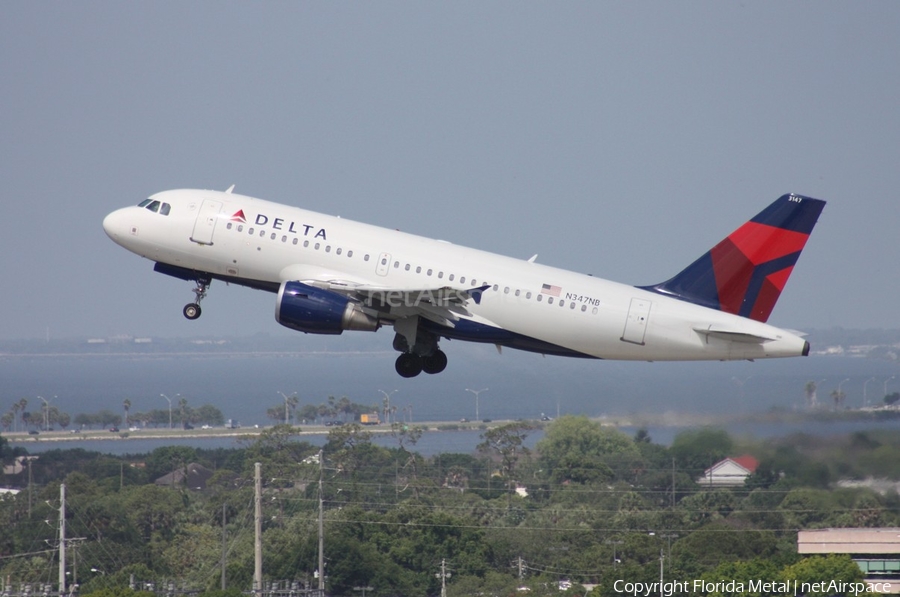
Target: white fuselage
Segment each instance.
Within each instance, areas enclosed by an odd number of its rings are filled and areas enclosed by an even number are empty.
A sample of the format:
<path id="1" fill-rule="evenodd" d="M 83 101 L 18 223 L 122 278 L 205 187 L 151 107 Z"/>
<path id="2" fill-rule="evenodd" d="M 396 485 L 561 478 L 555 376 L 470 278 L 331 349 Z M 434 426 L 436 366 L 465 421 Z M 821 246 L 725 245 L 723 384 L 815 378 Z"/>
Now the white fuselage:
<path id="1" fill-rule="evenodd" d="M 797 335 L 760 322 L 638 288 L 548 266 L 249 197 L 217 191 L 177 190 L 160 193 L 150 198 L 170 205 L 168 216 L 137 206 L 117 210 L 105 218 L 104 228 L 116 243 L 150 260 L 229 279 L 251 281 L 250 286 L 277 286 L 286 280 L 339 279 L 395 290 L 449 287 L 462 290 L 488 285 L 479 302 L 470 301 L 464 319 L 539 342 L 561 349 L 537 351 L 620 360 L 724 360 L 798 356 L 804 353 L 805 341 Z M 493 342 L 484 335 L 465 339 Z M 725 328 L 726 335 L 707 332 Z"/>

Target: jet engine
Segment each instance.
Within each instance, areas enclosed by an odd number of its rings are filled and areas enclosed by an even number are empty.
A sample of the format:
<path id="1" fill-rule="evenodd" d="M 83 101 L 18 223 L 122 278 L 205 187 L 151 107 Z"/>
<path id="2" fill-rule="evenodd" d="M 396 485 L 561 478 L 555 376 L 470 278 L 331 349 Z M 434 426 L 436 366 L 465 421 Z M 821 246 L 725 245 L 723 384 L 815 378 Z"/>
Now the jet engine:
<path id="1" fill-rule="evenodd" d="M 281 284 L 277 297 L 275 316 L 277 322 L 289 328 L 307 333 L 322 334 L 341 334 L 344 330 L 375 331 L 380 325 L 378 319 L 366 313 L 356 304 L 343 295 L 294 281 L 288 281 Z"/>

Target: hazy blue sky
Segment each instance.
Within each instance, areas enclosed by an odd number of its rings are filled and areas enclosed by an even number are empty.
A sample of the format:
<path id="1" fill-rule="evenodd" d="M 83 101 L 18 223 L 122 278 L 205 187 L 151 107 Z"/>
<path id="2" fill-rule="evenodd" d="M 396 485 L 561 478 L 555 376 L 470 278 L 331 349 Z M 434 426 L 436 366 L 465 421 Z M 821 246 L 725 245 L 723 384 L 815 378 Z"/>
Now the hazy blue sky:
<path id="1" fill-rule="evenodd" d="M 114 245 L 100 228 L 104 214 L 164 189 L 188 187 L 225 189 L 234 182 L 239 192 L 520 257 L 638 285 L 665 280 L 784 192 L 797 192 L 829 201 L 770 323 L 797 329 L 843 327 L 898 327 L 900 219 L 900 2 L 588 2 L 543 3 L 533 2 L 83 2 L 6 2 L 0 8 L 0 171 L 3 232 L 0 236 L 0 339 L 110 335 L 293 334 L 274 323 L 274 295 L 214 283 L 201 320 L 187 323 L 180 309 L 192 297 L 190 284 L 153 273 L 151 264 Z M 316 338 L 297 335 L 299 346 L 317 347 Z M 390 332 L 378 333 L 389 350 Z"/>

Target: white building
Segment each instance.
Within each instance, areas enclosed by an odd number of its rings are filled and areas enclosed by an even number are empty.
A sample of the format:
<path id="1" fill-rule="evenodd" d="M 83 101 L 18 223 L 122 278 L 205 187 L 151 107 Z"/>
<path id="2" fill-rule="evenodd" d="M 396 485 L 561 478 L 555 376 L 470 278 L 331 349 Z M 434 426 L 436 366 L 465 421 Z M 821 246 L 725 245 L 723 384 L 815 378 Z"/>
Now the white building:
<path id="1" fill-rule="evenodd" d="M 715 464 L 704 472 L 704 475 L 697 480 L 698 483 L 707 487 L 725 487 L 742 486 L 748 476 L 752 474 L 757 468 L 759 463 L 753 456 L 745 455 L 739 457 L 727 458 Z"/>

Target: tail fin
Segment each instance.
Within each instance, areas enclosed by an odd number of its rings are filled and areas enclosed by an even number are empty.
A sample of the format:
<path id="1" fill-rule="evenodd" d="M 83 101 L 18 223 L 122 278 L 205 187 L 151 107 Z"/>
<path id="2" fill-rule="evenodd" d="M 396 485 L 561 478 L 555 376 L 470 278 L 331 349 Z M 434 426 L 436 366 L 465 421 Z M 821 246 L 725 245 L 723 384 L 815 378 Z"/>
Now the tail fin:
<path id="1" fill-rule="evenodd" d="M 765 323 L 773 309 L 825 204 L 822 200 L 790 194 L 781 197 L 752 219 L 740 227 L 680 273 L 666 282 L 642 288 Z"/>

